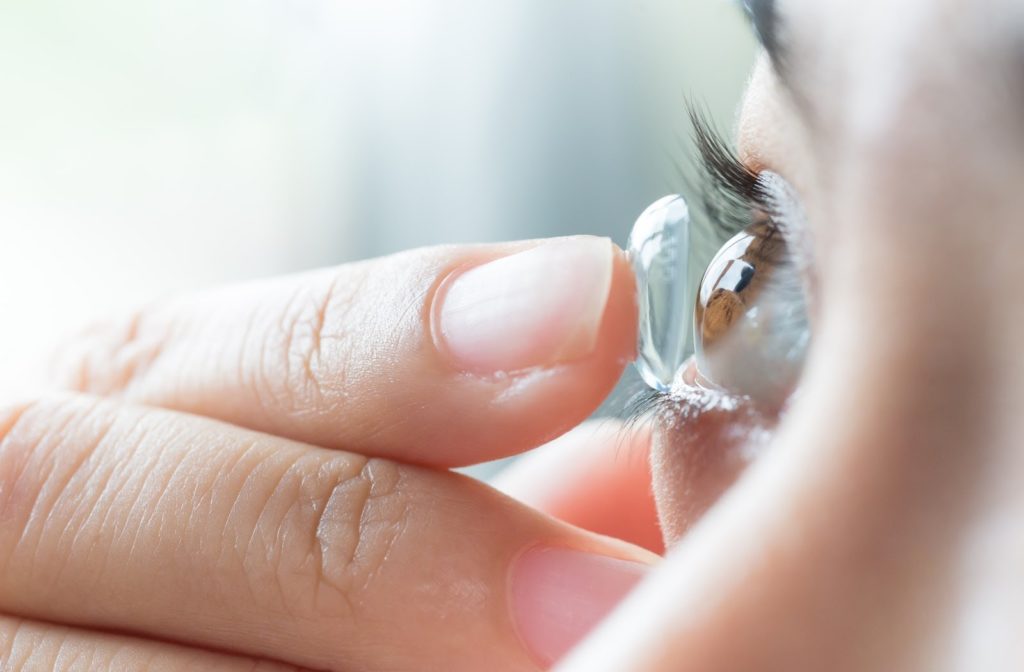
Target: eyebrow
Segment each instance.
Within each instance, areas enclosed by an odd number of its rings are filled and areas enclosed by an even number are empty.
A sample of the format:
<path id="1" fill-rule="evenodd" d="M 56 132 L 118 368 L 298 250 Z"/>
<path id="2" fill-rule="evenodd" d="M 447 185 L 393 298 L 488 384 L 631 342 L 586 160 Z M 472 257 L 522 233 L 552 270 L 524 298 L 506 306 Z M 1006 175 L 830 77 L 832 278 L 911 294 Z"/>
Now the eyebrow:
<path id="1" fill-rule="evenodd" d="M 788 48 L 787 42 L 783 38 L 785 26 L 777 10 L 776 0 L 741 0 L 741 4 L 750 21 L 756 36 L 770 58 L 773 68 L 781 83 L 798 101 L 803 99 L 795 83 L 787 52 Z"/>
<path id="2" fill-rule="evenodd" d="M 778 17 L 775 0 L 742 0 L 742 5 L 751 22 L 759 40 L 771 57 L 774 63 L 780 55 L 778 36 Z"/>

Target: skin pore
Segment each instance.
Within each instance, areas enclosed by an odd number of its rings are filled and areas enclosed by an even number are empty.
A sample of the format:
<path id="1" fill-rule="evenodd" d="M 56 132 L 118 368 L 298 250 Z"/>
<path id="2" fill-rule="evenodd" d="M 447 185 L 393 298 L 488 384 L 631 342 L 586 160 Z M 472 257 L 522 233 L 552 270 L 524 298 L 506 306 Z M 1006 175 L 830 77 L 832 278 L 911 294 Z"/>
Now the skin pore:
<path id="1" fill-rule="evenodd" d="M 1024 498 L 1021 494 L 1024 370 L 1019 354 L 1024 328 L 1024 307 L 1013 292 L 1024 280 L 1024 268 L 1013 252 L 1024 243 L 1022 88 L 1024 11 L 1012 1 L 778 2 L 774 62 L 766 56 L 755 70 L 739 125 L 739 153 L 750 169 L 776 172 L 792 185 L 806 214 L 814 277 L 813 345 L 800 389 L 766 449 L 746 452 L 742 435 L 721 429 L 749 422 L 742 409 L 702 401 L 707 413 L 684 400 L 653 448 L 655 492 L 673 551 L 655 578 L 562 667 L 559 672 L 718 670 L 964 670 L 1021 668 L 1024 621 Z M 715 503 L 695 527 L 692 519 Z"/>

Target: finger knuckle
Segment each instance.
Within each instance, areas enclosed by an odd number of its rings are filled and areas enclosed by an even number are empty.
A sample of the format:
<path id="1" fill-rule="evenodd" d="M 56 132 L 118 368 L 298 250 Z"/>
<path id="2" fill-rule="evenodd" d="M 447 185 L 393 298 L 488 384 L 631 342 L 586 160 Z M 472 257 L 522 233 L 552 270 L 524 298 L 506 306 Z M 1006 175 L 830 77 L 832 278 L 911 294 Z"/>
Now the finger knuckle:
<path id="1" fill-rule="evenodd" d="M 273 540 L 271 549 L 260 549 L 261 558 L 269 558 L 276 595 L 289 613 L 306 617 L 328 616 L 358 618 L 360 608 L 369 598 L 374 582 L 388 561 L 389 552 L 404 533 L 409 504 L 402 468 L 396 464 L 381 460 L 341 456 L 329 458 L 318 465 L 298 464 L 280 482 L 272 499 L 284 490 L 287 502 L 283 511 L 269 517 L 280 521 L 280 528 L 267 537 Z M 265 591 L 267 582 L 259 581 Z"/>
<path id="2" fill-rule="evenodd" d="M 97 323 L 77 334 L 57 349 L 51 361 L 52 378 L 59 384 L 73 390 L 109 395 L 124 392 L 154 367 L 163 354 L 170 339 L 169 327 L 163 320 L 157 319 L 154 306 L 133 311 L 122 317 Z"/>
<path id="3" fill-rule="evenodd" d="M 336 397 L 336 391 L 343 390 L 347 376 L 350 332 L 347 327 L 359 293 L 361 274 L 352 269 L 323 272 L 297 289 L 284 301 L 264 342 L 258 345 L 260 365 L 257 369 L 254 385 L 265 406 L 301 413 L 311 408 L 322 408 Z"/>

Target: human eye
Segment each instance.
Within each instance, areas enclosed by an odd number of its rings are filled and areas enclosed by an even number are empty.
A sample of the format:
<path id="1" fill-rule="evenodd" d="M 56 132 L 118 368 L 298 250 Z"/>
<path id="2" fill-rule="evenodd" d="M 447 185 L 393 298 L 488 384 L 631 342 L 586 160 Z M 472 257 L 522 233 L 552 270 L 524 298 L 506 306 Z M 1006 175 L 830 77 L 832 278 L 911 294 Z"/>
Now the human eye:
<path id="1" fill-rule="evenodd" d="M 646 243 L 646 257 L 635 258 L 640 290 L 641 340 L 638 367 L 649 385 L 668 395 L 684 386 L 718 390 L 754 401 L 763 407 L 780 408 L 797 387 L 811 339 L 808 299 L 812 269 L 802 238 L 806 235 L 797 201 L 783 178 L 771 172 L 756 173 L 743 164 L 725 141 L 701 116 L 693 117 L 703 178 L 687 212 L 686 227 L 672 221 L 672 236 L 641 218 L 630 244 L 635 254 Z M 660 259 L 649 250 L 651 231 L 661 232 L 657 242 Z M 663 210 L 653 215 L 670 220 L 673 213 Z"/>

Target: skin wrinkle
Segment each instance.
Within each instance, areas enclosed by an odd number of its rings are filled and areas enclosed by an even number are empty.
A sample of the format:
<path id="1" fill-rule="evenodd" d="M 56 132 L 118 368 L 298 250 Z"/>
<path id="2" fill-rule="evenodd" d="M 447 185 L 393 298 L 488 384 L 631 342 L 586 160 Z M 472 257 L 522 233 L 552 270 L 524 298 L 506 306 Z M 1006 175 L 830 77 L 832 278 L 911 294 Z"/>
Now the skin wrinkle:
<path id="1" fill-rule="evenodd" d="M 110 469 L 105 483 L 101 487 L 101 491 L 108 491 L 110 481 L 116 478 L 120 480 L 122 484 L 118 490 L 109 494 L 112 499 L 117 500 L 125 495 L 126 490 L 132 484 L 128 476 L 129 463 L 126 461 L 121 461 Z M 98 526 L 99 530 L 107 530 L 111 517 L 115 515 L 117 508 L 116 506 L 106 506 L 103 517 Z M 114 539 L 118 538 L 119 532 L 115 532 Z"/>
<path id="2" fill-rule="evenodd" d="M 308 377 L 316 382 L 317 400 L 322 402 L 324 396 L 323 391 L 323 383 L 320 379 L 322 374 L 317 373 L 323 369 L 321 361 L 324 332 L 328 323 L 328 316 L 337 291 L 341 276 L 336 274 L 329 283 L 317 308 L 315 320 L 311 330 L 312 342 L 307 355 L 303 360 L 304 368 Z"/>
<path id="3" fill-rule="evenodd" d="M 404 529 L 400 519 L 394 519 L 396 509 L 402 515 L 409 510 L 401 490 L 399 471 L 395 465 L 379 460 L 368 460 L 363 464 L 358 476 L 338 485 L 331 493 L 318 522 L 316 537 L 320 545 L 322 559 L 321 578 L 341 593 L 346 595 L 351 603 L 358 605 L 360 601 L 352 598 L 353 591 L 367 592 L 373 578 L 380 570 L 397 538 L 396 533 Z M 354 520 L 354 528 L 348 533 L 354 538 L 341 549 L 336 549 L 339 535 L 344 540 L 344 532 L 339 533 L 337 525 L 352 526 Z M 337 556 L 343 555 L 347 549 L 347 562 L 338 565 Z"/>
<path id="4" fill-rule="evenodd" d="M 244 574 L 249 584 L 250 592 L 256 596 L 256 603 L 269 608 L 282 608 L 285 614 L 290 615 L 288 607 L 289 601 L 280 579 L 279 545 L 277 541 L 281 533 L 281 518 L 273 513 L 278 506 L 277 500 L 283 497 L 288 502 L 294 498 L 285 494 L 292 485 L 291 474 L 297 460 L 291 459 L 280 465 L 275 457 L 269 454 L 258 462 L 246 477 L 244 485 L 267 482 L 267 470 L 273 472 L 270 488 L 263 492 L 252 495 L 258 498 L 259 506 L 243 556 Z M 264 587 L 267 573 L 274 575 L 272 583 L 276 594 L 276 600 L 271 600 Z M 238 496 L 240 500 L 245 494 L 244 488 Z"/>
<path id="5" fill-rule="evenodd" d="M 76 345 L 79 339 L 70 342 L 54 359 L 60 363 L 57 370 L 66 370 L 75 382 L 73 389 L 90 390 L 105 394 L 116 394 L 127 392 L 132 383 L 144 377 L 148 371 L 156 365 L 163 353 L 164 345 L 170 340 L 170 336 L 152 323 L 151 314 L 160 309 L 161 303 L 133 312 L 116 328 L 93 328 L 81 335 L 91 347 L 80 347 Z"/>
<path id="6" fill-rule="evenodd" d="M 273 498 L 282 497 L 287 504 L 283 507 L 275 507 L 269 500 L 264 509 L 257 524 L 262 528 L 271 530 L 268 542 L 267 561 L 272 569 L 279 602 L 283 607 L 284 614 L 295 619 L 301 613 L 296 607 L 302 596 L 301 586 L 310 594 L 316 591 L 309 586 L 315 582 L 315 568 L 310 580 L 305 580 L 309 574 L 308 565 L 304 568 L 301 563 L 293 563 L 289 554 L 291 548 L 289 530 L 293 527 L 302 527 L 302 521 L 292 521 L 291 512 L 308 509 L 311 501 L 306 499 L 303 494 L 304 487 L 301 463 L 301 458 L 288 467 L 274 489 Z M 280 508 L 280 512 L 277 516 L 271 513 L 275 508 Z"/>
<path id="7" fill-rule="evenodd" d="M 285 337 L 281 349 L 286 387 L 278 393 L 277 404 L 289 404 L 290 415 L 296 416 L 303 407 L 317 408 L 322 405 L 324 394 L 321 378 L 312 367 L 312 360 L 319 357 L 321 334 L 324 328 L 325 311 L 332 298 L 331 293 L 332 281 L 324 291 L 319 288 L 314 292 L 303 286 L 296 289 L 295 294 L 285 305 L 285 312 L 280 328 Z M 321 291 L 325 292 L 322 298 L 316 295 Z"/>
<path id="8" fill-rule="evenodd" d="M 191 511 L 185 529 L 200 529 L 195 516 L 200 504 L 206 504 L 207 514 L 215 509 L 213 500 L 216 492 L 231 491 L 221 485 L 229 475 L 245 463 L 258 448 L 258 441 L 254 440 L 237 452 L 234 458 L 219 467 L 202 491 L 195 489 L 190 501 L 196 502 Z M 229 553 L 239 566 L 243 564 L 244 555 L 240 551 L 237 543 L 228 543 L 232 536 L 226 533 L 231 522 L 236 516 L 242 499 L 236 496 L 228 508 L 223 521 L 224 529 L 215 564 L 218 568 L 226 564 L 225 558 Z M 248 596 L 255 603 L 255 596 L 250 583 Z M 198 521 L 208 521 L 208 514 L 198 517 Z"/>
<path id="9" fill-rule="evenodd" d="M 337 476 L 336 465 L 323 464 L 310 475 L 304 473 L 308 460 L 300 459 L 290 468 L 279 486 L 287 503 L 278 519 L 268 525 L 276 531 L 274 542 L 273 563 L 282 601 L 291 616 L 304 617 L 311 613 L 326 615 L 348 615 L 350 611 L 346 595 L 341 594 L 341 601 L 345 608 L 339 610 L 336 605 L 330 605 L 323 611 L 319 610 L 322 587 L 322 561 L 317 552 L 316 534 L 322 509 L 332 483 L 339 478 L 349 479 L 353 470 L 346 460 L 344 476 Z"/>
<path id="10" fill-rule="evenodd" d="M 274 385 L 273 370 L 268 362 L 268 357 L 271 362 L 278 361 L 272 356 L 281 349 L 272 343 L 273 331 L 266 331 L 261 329 L 256 332 L 257 337 L 253 347 L 258 353 L 255 359 L 256 364 L 249 382 L 256 401 L 259 414 L 264 418 L 273 412 L 278 395 Z"/>
<path id="11" fill-rule="evenodd" d="M 125 510 L 126 510 L 124 531 L 133 528 L 136 530 L 128 544 L 128 563 L 133 563 L 139 544 L 139 536 L 144 531 L 155 531 L 158 539 L 166 538 L 162 522 L 156 518 L 164 509 L 165 498 L 172 494 L 172 487 L 175 479 L 182 469 L 190 466 L 187 458 L 183 456 L 177 460 L 167 479 L 160 481 L 159 494 L 155 502 L 146 502 L 146 494 L 152 492 L 161 472 L 157 466 L 162 460 L 159 450 L 147 450 L 152 443 L 156 449 L 161 445 L 173 445 L 174 434 L 168 435 L 162 430 L 159 423 L 154 427 L 146 427 L 140 421 L 137 426 L 130 428 L 119 446 L 131 446 L 125 458 L 125 463 L 131 463 L 131 453 L 155 456 L 153 462 L 146 464 L 146 473 Z M 126 487 L 131 481 L 133 476 L 127 473 L 122 486 Z M 134 526 L 128 522 L 136 515 L 142 519 Z M 117 506 L 112 501 L 112 509 Z M 154 440 L 155 435 L 160 440 Z M 115 567 L 114 572 L 120 572 Z"/>
<path id="12" fill-rule="evenodd" d="M 237 349 L 237 354 L 232 372 L 238 379 L 240 389 L 245 391 L 257 389 L 255 377 L 257 371 L 262 371 L 262 360 L 254 370 L 246 364 L 253 360 L 252 352 L 253 342 L 257 343 L 256 347 L 259 348 L 258 339 L 254 336 L 260 332 L 256 325 L 258 315 L 258 311 L 252 311 L 244 318 L 245 325 L 240 336 L 240 345 Z"/>
<path id="13" fill-rule="evenodd" d="M 126 565 L 136 564 L 136 557 L 140 552 L 140 537 L 149 529 L 156 529 L 157 540 L 163 538 L 163 525 L 157 524 L 152 526 L 154 518 L 161 510 L 160 504 L 169 491 L 168 487 L 161 485 L 153 486 L 159 480 L 159 470 L 155 468 L 146 471 L 141 483 L 132 500 L 126 509 L 125 524 L 121 531 L 133 530 L 126 546 L 128 550 Z M 128 430 L 123 441 L 116 447 L 120 452 L 126 444 L 137 451 L 145 449 L 147 437 L 160 433 L 153 427 L 145 427 L 141 421 L 140 423 Z M 159 492 L 156 503 L 148 502 L 148 496 L 154 488 Z M 129 524 L 134 515 L 139 515 L 147 522 L 134 525 Z M 154 467 L 159 464 L 160 458 L 158 453 L 152 463 Z M 120 568 L 113 568 L 113 576 L 119 574 Z M 124 544 L 123 536 L 118 539 L 120 545 Z M 133 440 L 136 434 L 140 435 L 137 440 Z M 101 572 L 100 577 L 104 576 L 106 572 Z"/>
<path id="14" fill-rule="evenodd" d="M 0 616 L 0 668 L 6 672 L 103 672 L 191 672 L 195 670 L 222 672 L 242 672 L 255 670 L 265 672 L 316 672 L 263 659 L 235 658 L 229 655 L 198 649 L 189 649 L 167 643 L 134 639 L 130 637 L 46 623 Z"/>
<path id="15" fill-rule="evenodd" d="M 49 483 L 59 464 L 50 454 L 51 459 L 46 460 L 47 473 L 41 475 L 40 479 L 44 486 L 37 489 L 31 494 L 31 501 L 27 502 L 27 506 L 22 507 L 26 514 L 24 520 L 19 523 L 20 529 L 19 537 L 15 542 L 5 564 L 5 571 L 14 554 L 25 542 L 35 519 L 35 513 L 38 509 L 39 501 L 43 496 L 45 489 L 45 484 Z M 71 421 L 71 417 L 65 416 L 54 426 L 48 426 L 48 429 L 33 446 L 22 445 L 17 450 L 26 456 L 26 467 L 32 464 L 32 458 L 38 452 L 38 446 L 53 442 L 53 437 L 60 435 Z M 17 421 L 11 428 L 5 438 L 6 450 L 13 450 L 9 443 L 18 439 L 22 433 L 29 433 L 24 429 L 25 420 L 37 413 L 36 409 L 37 405 L 33 406 L 21 413 Z M 17 492 L 18 481 L 13 481 L 10 487 L 12 493 Z"/>
<path id="16" fill-rule="evenodd" d="M 161 356 L 166 339 L 166 335 L 159 335 L 155 334 L 144 327 L 146 316 L 145 311 L 137 311 L 129 320 L 128 332 L 123 343 L 115 347 L 113 361 L 122 362 L 124 356 L 128 354 L 128 364 L 118 367 L 118 376 L 116 384 L 119 388 L 143 377 L 148 370 L 154 366 Z"/>
<path id="17" fill-rule="evenodd" d="M 288 606 L 298 599 L 322 606 L 324 595 L 330 594 L 347 606 L 345 610 L 331 614 L 355 618 L 354 610 L 359 601 L 352 596 L 366 589 L 394 541 L 390 526 L 380 521 L 390 521 L 392 509 L 403 500 L 396 488 L 399 481 L 393 465 L 382 462 L 346 459 L 337 459 L 322 466 L 316 479 L 300 478 L 305 468 L 297 462 L 284 470 L 273 489 L 266 497 L 246 554 L 249 570 L 247 574 L 257 581 L 261 571 L 254 571 L 253 562 L 265 557 L 275 575 L 279 601 L 292 616 L 296 615 Z M 318 548 L 316 562 L 310 566 L 308 549 L 296 554 L 294 548 Z M 296 585 L 308 585 L 303 596 L 290 597 Z M 294 538 L 311 540 L 304 543 L 295 543 Z M 403 504 L 398 510 L 407 510 Z"/>
<path id="18" fill-rule="evenodd" d="M 346 396 L 347 382 L 351 377 L 348 372 L 353 364 L 350 360 L 353 356 L 352 351 L 358 340 L 352 337 L 356 330 L 345 317 L 355 313 L 359 300 L 368 285 L 367 271 L 359 267 L 358 272 L 341 273 L 332 271 L 329 286 L 326 292 L 318 334 L 317 363 L 322 370 L 332 372 L 329 376 L 319 375 L 321 388 L 326 391 L 323 401 L 329 414 L 340 403 L 334 399 L 337 395 Z M 324 343 L 330 343 L 331 347 L 325 351 Z"/>
<path id="19" fill-rule="evenodd" d="M 68 547 L 72 549 L 83 547 L 80 542 L 82 534 L 89 532 L 97 532 L 102 533 L 106 529 L 109 518 L 114 515 L 118 507 L 109 501 L 106 506 L 102 506 L 104 495 L 108 493 L 109 487 L 112 480 L 119 475 L 119 467 L 131 463 L 127 460 L 116 462 L 108 468 L 100 483 L 95 488 L 97 497 L 86 507 L 78 506 L 79 511 L 83 509 L 87 511 L 84 520 L 79 523 L 75 520 L 75 516 L 68 516 L 69 524 L 76 526 L 76 531 Z M 125 486 L 130 482 L 125 477 L 122 481 L 122 488 L 110 497 L 116 502 L 123 495 Z M 99 553 L 104 549 L 99 544 L 85 545 L 89 553 L 95 551 Z M 127 511 L 137 510 L 138 498 L 137 494 L 128 504 Z M 66 565 L 59 572 L 54 583 L 58 584 L 62 581 Z M 94 522 L 95 516 L 102 510 L 102 519 L 98 525 Z M 101 563 L 99 573 L 100 577 L 106 573 L 107 567 Z"/>
<path id="20" fill-rule="evenodd" d="M 97 435 L 92 437 L 87 447 L 76 456 L 74 462 L 69 464 L 57 460 L 61 441 L 56 441 L 50 448 L 49 455 L 54 465 L 39 491 L 41 496 L 43 492 L 49 489 L 54 491 L 53 499 L 40 506 L 40 498 L 34 502 L 22 536 L 14 546 L 20 547 L 31 521 L 41 519 L 40 539 L 48 535 L 53 522 L 53 513 L 72 483 L 76 479 L 106 438 L 113 427 L 113 421 L 100 422 Z M 98 414 L 97 404 L 87 402 L 81 406 L 72 405 L 68 410 L 66 423 L 62 423 L 60 434 L 64 434 L 77 426 L 87 426 L 89 420 Z M 43 567 L 45 563 L 40 562 L 39 553 L 40 545 L 34 544 L 31 567 Z M 63 540 L 69 531 L 71 521 L 68 520 L 58 535 L 58 545 L 63 545 Z M 59 469 L 61 474 L 61 484 L 54 487 L 52 479 Z M 59 570 L 58 575 L 63 571 Z"/>
<path id="21" fill-rule="evenodd" d="M 294 422 L 300 422 L 310 412 L 303 409 L 317 409 L 314 413 L 319 416 L 329 413 L 338 405 L 332 398 L 346 388 L 347 372 L 349 365 L 346 361 L 350 348 L 345 346 L 350 328 L 344 321 L 344 315 L 349 313 L 364 282 L 351 273 L 345 274 L 330 272 L 328 281 L 324 287 L 318 287 L 317 294 L 322 293 L 320 297 L 309 297 L 316 302 L 315 313 L 302 319 L 308 320 L 308 337 L 302 341 L 307 344 L 296 352 L 289 348 L 289 356 L 301 360 L 306 377 L 292 383 L 288 392 L 312 390 L 312 397 L 307 393 L 301 395 L 293 401 L 290 415 Z M 332 353 L 347 353 L 341 358 L 328 356 L 325 363 L 324 342 L 341 343 L 332 347 Z M 345 291 L 342 293 L 342 280 L 346 281 Z M 330 371 L 330 376 L 323 375 L 324 371 Z M 289 374 L 286 379 L 294 380 L 293 376 Z"/>
<path id="22" fill-rule="evenodd" d="M 27 404 L 6 410 L 0 416 L 0 524 L 6 523 L 9 519 L 13 517 L 14 501 L 16 494 L 16 484 L 20 482 L 30 463 L 28 451 L 20 451 L 12 458 L 8 440 L 15 430 L 21 417 L 31 409 L 31 405 Z M 10 554 L 4 554 L 5 562 L 0 564 L 0 569 L 2 569 Z"/>
<path id="23" fill-rule="evenodd" d="M 23 629 L 24 619 L 14 619 L 13 627 L 9 628 L 0 627 L 0 641 L 2 644 L 0 659 L 0 666 L 14 670 L 18 670 L 23 668 L 24 660 L 15 659 L 15 655 L 18 651 L 18 641 Z M 31 649 L 27 649 L 21 652 L 24 655 L 26 651 Z"/>
<path id="24" fill-rule="evenodd" d="M 294 342 L 299 335 L 298 331 L 303 323 L 302 306 L 308 293 L 305 287 L 297 287 L 290 298 L 285 301 L 283 311 L 275 325 L 276 334 L 282 339 L 279 345 L 269 340 L 267 345 L 279 351 L 283 377 L 273 370 L 264 374 L 265 380 L 270 381 L 282 379 L 286 382 L 284 389 L 288 389 L 299 382 L 297 393 L 303 398 L 309 393 L 309 382 L 300 376 L 297 381 L 292 366 L 292 359 L 296 352 Z M 263 405 L 271 408 L 284 404 L 290 404 L 294 398 L 293 394 L 282 395 L 280 389 L 274 389 L 271 403 Z"/>
<path id="25" fill-rule="evenodd" d="M 213 493 L 233 492 L 232 501 L 222 525 L 223 533 L 221 538 L 226 542 L 231 538 L 236 542 L 232 545 L 238 565 L 246 568 L 247 588 L 254 603 L 260 604 L 259 592 L 256 586 L 257 581 L 250 570 L 251 561 L 257 542 L 260 527 L 258 522 L 262 514 L 258 515 L 255 523 L 249 526 L 249 533 L 243 550 L 239 552 L 238 540 L 229 531 L 241 529 L 241 524 L 246 518 L 245 510 L 249 503 L 248 498 L 252 489 L 264 479 L 266 470 L 277 458 L 271 451 L 261 450 L 265 446 L 255 443 L 246 449 L 246 453 L 255 452 L 258 458 L 253 466 L 243 466 L 244 474 L 241 484 L 236 488 L 228 486 L 210 488 Z M 271 496 L 267 495 L 262 508 L 265 508 Z M 237 465 L 242 466 L 244 460 L 240 459 Z M 236 516 L 242 520 L 235 520 Z"/>
<path id="26" fill-rule="evenodd" d="M 381 460 L 370 460 L 364 470 L 371 484 L 370 499 L 360 512 L 360 542 L 357 546 L 357 556 L 367 569 L 363 571 L 362 589 L 368 590 L 373 580 L 380 574 L 393 550 L 407 527 L 412 503 L 403 495 L 402 472 L 395 464 Z M 363 542 L 369 537 L 376 542 L 370 545 Z"/>

